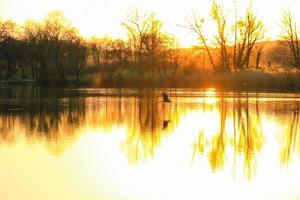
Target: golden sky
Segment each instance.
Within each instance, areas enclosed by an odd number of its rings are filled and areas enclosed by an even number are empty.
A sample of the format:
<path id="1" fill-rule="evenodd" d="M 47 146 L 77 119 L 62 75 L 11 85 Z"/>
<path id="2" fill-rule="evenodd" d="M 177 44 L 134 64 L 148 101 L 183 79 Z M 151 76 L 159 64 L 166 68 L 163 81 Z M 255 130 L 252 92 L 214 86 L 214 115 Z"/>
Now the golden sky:
<path id="1" fill-rule="evenodd" d="M 11 18 L 19 23 L 24 22 L 27 18 L 41 19 L 50 11 L 54 9 L 61 10 L 72 21 L 75 26 L 79 28 L 81 33 L 86 36 L 97 35 L 101 36 L 108 35 L 115 37 L 125 37 L 125 30 L 119 25 L 129 11 L 136 8 L 143 10 L 155 11 L 157 17 L 161 19 L 164 23 L 166 31 L 172 33 L 178 37 L 182 46 L 189 46 L 196 43 L 195 36 L 185 29 L 179 26 L 186 24 L 185 18 L 191 15 L 193 9 L 199 16 L 204 17 L 208 16 L 211 0 L 0 0 L 0 18 Z M 296 13 L 296 9 L 300 7 L 300 0 L 254 0 L 250 1 L 244 0 L 237 0 L 240 15 L 244 12 L 245 7 L 251 4 L 254 11 L 263 21 L 268 30 L 267 37 L 275 38 L 280 34 L 279 25 L 282 9 L 289 8 Z M 233 0 L 218 0 L 223 4 L 228 15 L 233 15 Z M 207 28 L 208 32 L 214 32 L 211 25 L 208 21 Z"/>

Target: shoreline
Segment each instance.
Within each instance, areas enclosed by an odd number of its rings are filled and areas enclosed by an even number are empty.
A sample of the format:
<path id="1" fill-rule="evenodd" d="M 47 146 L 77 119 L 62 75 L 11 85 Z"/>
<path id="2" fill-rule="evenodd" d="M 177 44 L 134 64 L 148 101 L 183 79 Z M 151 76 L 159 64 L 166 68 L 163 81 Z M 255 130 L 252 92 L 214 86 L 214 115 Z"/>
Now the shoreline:
<path id="1" fill-rule="evenodd" d="M 170 86 L 163 86 L 159 85 L 155 86 L 139 85 L 139 88 L 135 85 L 126 85 L 119 86 L 112 84 L 104 84 L 100 86 L 96 86 L 84 84 L 77 84 L 67 83 L 63 85 L 53 84 L 46 84 L 48 85 L 37 83 L 36 81 L 12 80 L 6 80 L 4 81 L 0 81 L 0 89 L 12 88 L 29 87 L 31 86 L 35 88 L 59 89 L 81 90 L 88 89 L 125 89 L 152 90 L 156 89 L 163 90 L 181 90 L 208 91 L 210 90 L 218 92 L 222 92 L 251 93 L 295 93 L 300 94 L 300 88 L 260 88 L 248 87 L 250 88 L 244 87 L 218 87 L 206 86 L 194 87 L 176 86 L 178 87 Z"/>

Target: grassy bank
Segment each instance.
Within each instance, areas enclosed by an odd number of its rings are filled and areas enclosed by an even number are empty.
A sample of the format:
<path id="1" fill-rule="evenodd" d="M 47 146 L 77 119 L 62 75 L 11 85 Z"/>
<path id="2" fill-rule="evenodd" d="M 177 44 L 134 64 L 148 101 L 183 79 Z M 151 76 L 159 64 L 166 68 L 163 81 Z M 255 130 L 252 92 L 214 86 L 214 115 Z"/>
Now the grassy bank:
<path id="1" fill-rule="evenodd" d="M 215 88 L 225 90 L 245 90 L 268 91 L 300 91 L 300 72 L 289 70 L 281 70 L 275 72 L 271 72 L 264 70 L 253 70 L 225 73 L 220 73 L 204 72 L 199 70 L 183 69 L 179 69 L 175 76 L 162 82 L 157 78 L 153 78 L 145 76 L 140 78 L 136 75 L 126 73 L 123 77 L 102 77 L 97 74 L 86 74 L 81 77 L 79 85 L 94 87 L 162 87 L 195 88 Z"/>
<path id="2" fill-rule="evenodd" d="M 88 87 L 132 87 L 136 88 L 157 87 L 190 88 L 214 88 L 222 90 L 244 90 L 267 91 L 300 91 L 300 72 L 291 70 L 281 70 L 274 72 L 270 72 L 266 70 L 253 70 L 233 72 L 220 73 L 204 72 L 199 70 L 187 68 L 186 69 L 182 68 L 173 76 L 168 79 L 162 80 L 158 78 L 154 78 L 150 75 L 145 74 L 141 75 L 133 72 L 131 73 L 124 71 L 117 74 L 107 74 L 103 75 L 96 71 L 87 71 L 80 76 L 79 82 L 76 82 L 76 79 L 74 75 L 69 75 L 64 83 L 58 82 L 49 83 L 49 85 L 67 86 Z M 38 85 L 42 83 L 37 80 L 27 79 L 16 79 L 9 80 L 1 80 L 0 84 L 15 84 L 32 83 Z"/>

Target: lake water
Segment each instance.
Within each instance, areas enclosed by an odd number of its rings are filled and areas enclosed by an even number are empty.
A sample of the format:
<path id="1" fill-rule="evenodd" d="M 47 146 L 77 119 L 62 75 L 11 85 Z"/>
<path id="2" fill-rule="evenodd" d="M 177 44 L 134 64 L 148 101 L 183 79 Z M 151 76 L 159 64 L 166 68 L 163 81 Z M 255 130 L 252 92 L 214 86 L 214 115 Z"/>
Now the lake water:
<path id="1" fill-rule="evenodd" d="M 20 87 L 0 87 L 0 200 L 17 200 L 21 199 L 40 200 L 68 199 L 77 200 L 149 200 L 250 199 L 295 200 L 300 198 L 300 141 L 299 124 L 300 94 L 270 93 L 245 93 L 221 92 L 211 89 L 206 90 L 176 89 L 155 89 L 151 90 L 129 89 L 67 89 Z M 163 103 L 160 92 L 167 92 L 170 96 L 172 103 Z"/>

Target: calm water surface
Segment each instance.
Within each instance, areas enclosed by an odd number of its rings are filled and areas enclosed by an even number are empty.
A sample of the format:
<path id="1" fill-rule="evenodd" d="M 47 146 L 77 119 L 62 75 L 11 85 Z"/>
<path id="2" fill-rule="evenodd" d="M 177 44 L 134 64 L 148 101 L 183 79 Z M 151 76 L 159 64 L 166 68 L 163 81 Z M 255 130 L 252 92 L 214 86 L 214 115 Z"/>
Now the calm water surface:
<path id="1" fill-rule="evenodd" d="M 77 200 L 93 199 L 114 200 L 138 200 L 249 199 L 293 199 L 300 199 L 300 139 L 299 126 L 300 94 L 254 93 L 235 93 L 210 90 L 157 89 L 153 90 L 123 89 L 67 89 L 20 87 L 15 88 L 1 87 L 0 95 L 0 200 L 17 200 L 21 199 L 40 200 L 68 199 Z M 172 100 L 170 104 L 164 103 L 159 95 L 162 91 L 169 93 Z"/>

